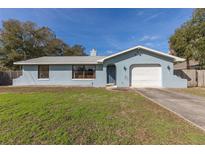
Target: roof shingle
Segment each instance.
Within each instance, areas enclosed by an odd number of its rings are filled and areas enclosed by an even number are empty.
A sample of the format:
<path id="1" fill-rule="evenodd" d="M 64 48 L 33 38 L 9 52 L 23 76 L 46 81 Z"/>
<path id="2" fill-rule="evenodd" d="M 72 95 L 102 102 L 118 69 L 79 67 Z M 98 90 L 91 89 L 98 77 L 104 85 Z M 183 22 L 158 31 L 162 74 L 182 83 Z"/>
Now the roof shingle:
<path id="1" fill-rule="evenodd" d="M 43 56 L 45 57 L 41 57 L 27 60 L 23 61 L 19 61 L 14 63 L 16 65 L 32 65 L 36 64 L 38 65 L 45 64 L 96 64 L 99 62 L 97 61 L 106 57 L 104 56 Z"/>

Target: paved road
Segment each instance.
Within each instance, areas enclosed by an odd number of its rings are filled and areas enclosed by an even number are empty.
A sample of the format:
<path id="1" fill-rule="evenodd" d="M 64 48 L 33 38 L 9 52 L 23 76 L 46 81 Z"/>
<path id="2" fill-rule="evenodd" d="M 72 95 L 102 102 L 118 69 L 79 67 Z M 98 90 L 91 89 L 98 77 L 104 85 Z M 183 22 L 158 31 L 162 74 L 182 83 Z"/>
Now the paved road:
<path id="1" fill-rule="evenodd" d="M 138 92 L 147 97 L 156 103 L 174 112 L 180 116 L 191 122 L 197 126 L 205 130 L 205 98 L 200 97 L 173 91 L 174 90 L 161 89 L 143 88 L 141 89 L 137 89 Z"/>

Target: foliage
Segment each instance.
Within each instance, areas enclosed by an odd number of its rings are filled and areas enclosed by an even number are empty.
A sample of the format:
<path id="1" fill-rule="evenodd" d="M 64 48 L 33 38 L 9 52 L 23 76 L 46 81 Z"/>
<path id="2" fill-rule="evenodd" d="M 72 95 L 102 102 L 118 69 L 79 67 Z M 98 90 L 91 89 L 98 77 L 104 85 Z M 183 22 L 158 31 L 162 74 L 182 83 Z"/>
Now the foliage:
<path id="1" fill-rule="evenodd" d="M 189 60 L 193 59 L 199 61 L 200 65 L 205 65 L 205 9 L 195 9 L 193 13 L 192 18 L 175 31 L 175 32 L 170 38 L 169 42 L 170 46 L 170 50 L 173 51 L 176 56 L 184 57 L 186 59 L 187 63 L 187 68 L 189 68 Z"/>
<path id="2" fill-rule="evenodd" d="M 194 34 L 195 32 L 195 37 L 193 43 L 194 41 L 194 50 L 195 48 L 194 57 L 197 61 L 198 60 L 201 65 L 205 65 L 205 9 L 203 8 L 199 8 L 201 9 L 196 9 L 193 15 L 192 23 Z"/>
<path id="3" fill-rule="evenodd" d="M 82 55 L 82 53 L 84 53 L 85 48 L 81 45 L 75 45 L 70 48 L 66 50 L 65 50 L 64 54 L 65 56 L 69 56 L 73 55 L 78 56 Z"/>
<path id="4" fill-rule="evenodd" d="M 40 27 L 38 26 L 34 23 L 29 21 L 23 22 L 16 20 L 14 20 L 10 19 L 12 20 L 3 21 L 3 27 L 0 31 L 0 54 L 3 58 L 2 61 L 3 65 L 9 68 L 13 68 L 13 62 L 16 61 L 39 57 L 42 56 L 51 56 L 74 55 L 85 55 L 84 51 L 85 49 L 80 45 L 74 45 L 72 48 L 61 40 L 57 38 L 55 34 L 50 28 L 46 27 Z"/>

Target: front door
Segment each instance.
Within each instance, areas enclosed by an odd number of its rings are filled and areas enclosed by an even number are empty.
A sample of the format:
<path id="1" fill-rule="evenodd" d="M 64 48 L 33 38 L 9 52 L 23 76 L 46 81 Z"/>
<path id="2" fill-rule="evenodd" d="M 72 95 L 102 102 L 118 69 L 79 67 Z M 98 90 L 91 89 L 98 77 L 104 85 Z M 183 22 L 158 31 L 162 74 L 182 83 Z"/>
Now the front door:
<path id="1" fill-rule="evenodd" d="M 107 66 L 107 84 L 114 84 L 115 86 L 116 82 L 116 69 L 115 65 L 111 65 Z"/>

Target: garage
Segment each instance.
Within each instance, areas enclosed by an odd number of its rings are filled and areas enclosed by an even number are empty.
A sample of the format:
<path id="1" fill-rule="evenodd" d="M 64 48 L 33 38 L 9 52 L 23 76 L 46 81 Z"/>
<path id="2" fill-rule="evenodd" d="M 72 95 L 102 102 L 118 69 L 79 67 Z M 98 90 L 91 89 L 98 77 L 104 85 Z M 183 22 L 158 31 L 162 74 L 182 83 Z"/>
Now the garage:
<path id="1" fill-rule="evenodd" d="M 162 75 L 161 66 L 157 64 L 144 64 L 142 65 L 135 65 L 131 67 L 131 86 L 134 87 L 162 87 Z"/>

